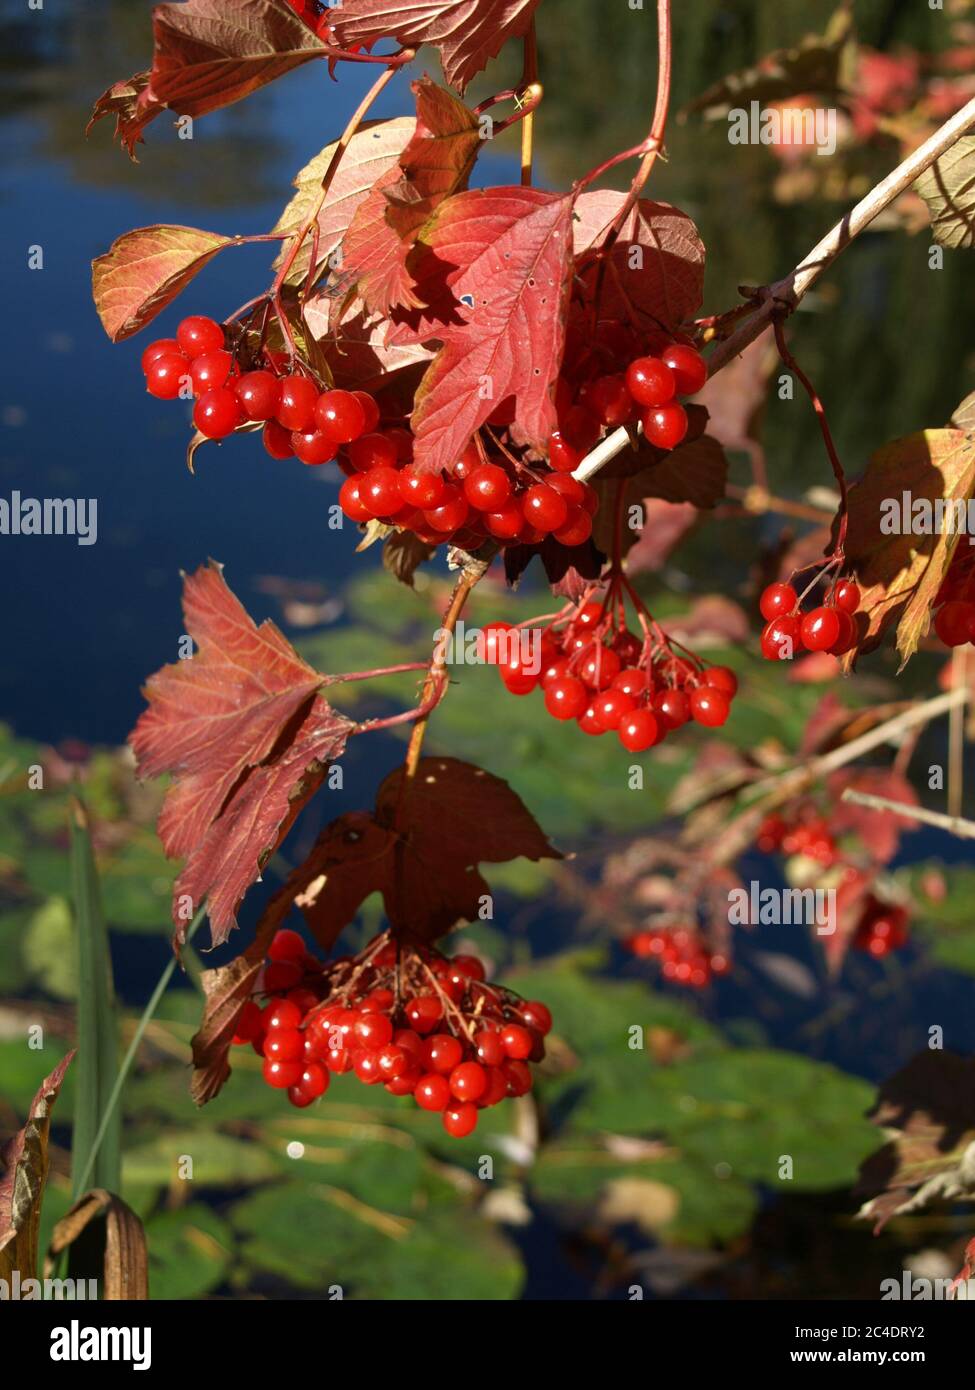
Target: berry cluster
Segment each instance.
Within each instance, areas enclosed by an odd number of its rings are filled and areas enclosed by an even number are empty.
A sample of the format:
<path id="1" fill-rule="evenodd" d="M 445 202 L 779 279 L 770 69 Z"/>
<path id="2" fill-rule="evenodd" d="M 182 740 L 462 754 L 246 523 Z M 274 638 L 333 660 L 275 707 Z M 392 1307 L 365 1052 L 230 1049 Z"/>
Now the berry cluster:
<path id="1" fill-rule="evenodd" d="M 586 735 L 598 736 L 615 731 L 623 747 L 632 753 L 645 751 L 691 720 L 710 728 L 725 724 L 739 684 L 733 671 L 723 666 L 706 667 L 694 654 L 677 655 L 664 633 L 649 620 L 643 640 L 627 629 L 623 612 L 615 616 L 612 583 L 603 602 L 584 601 L 541 632 L 539 661 L 526 661 L 520 630 L 503 621 L 488 622 L 481 631 L 481 659 L 498 667 L 504 686 L 514 695 L 527 695 L 541 686 L 548 714 L 561 721 L 574 720 Z"/>
<path id="2" fill-rule="evenodd" d="M 180 321 L 175 339 L 156 340 L 146 347 L 141 358 L 149 392 L 160 399 L 174 399 L 191 393 L 196 399 L 193 414 L 194 426 L 209 439 L 222 439 L 248 423 L 264 423 L 263 438 L 266 450 L 275 460 L 296 457 L 309 466 L 321 465 L 334 459 L 341 448 L 355 444 L 361 449 L 376 449 L 378 440 L 388 452 L 396 446 L 387 436 L 372 434 L 379 422 L 379 410 L 372 396 L 362 391 L 321 390 L 309 377 L 295 373 L 280 373 L 281 354 L 266 354 L 272 369 L 262 368 L 241 372 L 234 354 L 225 347 L 225 331 L 213 318 L 192 316 Z"/>
<path id="3" fill-rule="evenodd" d="M 851 650 L 857 643 L 859 636 L 855 615 L 860 605 L 860 591 L 856 583 L 847 578 L 840 578 L 829 586 L 825 603 L 802 613 L 800 607 L 800 598 L 792 584 L 779 582 L 768 585 L 761 595 L 760 610 L 767 623 L 761 637 L 761 654 L 768 660 L 790 660 L 803 651 L 826 652 L 839 656 Z"/>
<path id="4" fill-rule="evenodd" d="M 864 907 L 853 938 L 853 947 L 879 959 L 906 944 L 909 937 L 909 914 L 903 906 L 886 903 L 870 893 Z"/>
<path id="5" fill-rule="evenodd" d="M 937 636 L 944 645 L 951 648 L 975 641 L 975 550 L 969 545 L 958 545 L 935 600 L 934 628 Z"/>
<path id="6" fill-rule="evenodd" d="M 825 868 L 832 867 L 840 857 L 835 839 L 830 832 L 827 820 L 813 809 L 803 810 L 798 815 L 788 819 L 778 814 L 771 814 L 764 819 L 759 829 L 756 840 L 757 848 L 766 854 L 783 853 L 790 856 L 799 855 L 815 860 Z"/>
<path id="7" fill-rule="evenodd" d="M 250 1043 L 263 1060 L 263 1077 L 269 1086 L 286 1090 L 292 1105 L 305 1108 L 327 1091 L 331 1075 L 353 1072 L 364 1085 L 383 1084 L 392 1095 L 413 1097 L 419 1108 L 441 1113 L 444 1130 L 453 1137 L 464 1138 L 476 1128 L 479 1110 L 527 1093 L 533 1085 L 530 1064 L 545 1058 L 544 1038 L 553 1023 L 548 1007 L 537 1001 L 525 1002 L 503 987 L 486 981 L 482 962 L 468 954 L 447 958 L 433 948 L 399 947 L 387 932 L 376 938 L 360 954 L 324 965 L 307 952 L 303 939 L 294 931 L 280 930 L 270 946 L 261 984 L 264 1005 L 248 999 L 238 1016 L 234 1043 Z"/>
<path id="8" fill-rule="evenodd" d="M 710 984 L 713 978 L 727 974 L 731 967 L 728 957 L 711 950 L 705 938 L 694 926 L 679 925 L 665 930 L 640 930 L 624 939 L 622 946 L 636 957 L 659 962 L 664 979 L 692 988 L 704 988 Z"/>

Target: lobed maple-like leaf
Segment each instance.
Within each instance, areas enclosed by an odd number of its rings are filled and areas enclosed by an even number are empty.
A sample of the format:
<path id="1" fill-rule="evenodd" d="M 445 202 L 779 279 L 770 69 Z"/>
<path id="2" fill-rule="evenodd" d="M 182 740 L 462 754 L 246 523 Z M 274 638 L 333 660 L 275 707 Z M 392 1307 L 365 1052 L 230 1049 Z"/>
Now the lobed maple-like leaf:
<path id="1" fill-rule="evenodd" d="M 944 429 L 919 432 L 885 446 L 872 456 L 863 478 L 850 489 L 846 554 L 861 587 L 859 651 L 868 651 L 877 646 L 887 628 L 897 625 L 897 647 L 904 664 L 912 656 L 930 624 L 931 608 L 958 540 L 958 532 L 945 528 L 940 534 L 924 535 L 902 527 L 886 535 L 881 528 L 893 514 L 885 504 L 908 498 L 908 509 L 916 503 L 967 501 L 975 490 L 975 441 L 958 430 Z"/>
<path id="2" fill-rule="evenodd" d="M 181 906 L 187 895 L 195 908 L 206 896 L 213 942 L 224 941 L 234 925 L 237 907 L 301 809 L 320 784 L 331 761 L 340 756 L 353 725 L 335 712 L 317 692 L 328 680 L 303 662 L 273 622 L 257 627 L 223 580 L 221 566 L 210 564 L 184 580 L 185 628 L 199 649 L 192 658 L 164 667 L 148 681 L 145 691 L 149 704 L 130 737 L 140 778 L 173 775 L 157 826 L 168 857 L 188 857 L 174 888 L 174 920 L 180 940 L 187 922 Z"/>
<path id="3" fill-rule="evenodd" d="M 296 900 L 321 946 L 329 949 L 370 893 L 382 893 L 387 918 L 395 931 L 429 942 L 447 933 L 460 919 L 475 921 L 489 888 L 476 866 L 483 862 L 502 862 L 516 858 L 560 858 L 516 793 L 503 780 L 479 768 L 451 758 L 422 758 L 410 786 L 404 786 L 405 769 L 399 768 L 380 785 L 374 813 L 355 812 L 342 816 L 325 829 L 303 871 L 309 871 L 310 887 Z"/>
<path id="4" fill-rule="evenodd" d="M 413 135 L 394 166 L 381 177 L 358 209 L 344 240 L 342 249 L 343 271 L 356 276 L 356 292 L 370 310 L 387 314 L 394 305 L 419 306 L 406 258 L 420 230 L 443 200 L 465 188 L 482 140 L 478 118 L 461 101 L 426 77 L 412 84 L 417 106 L 416 126 Z"/>
<path id="5" fill-rule="evenodd" d="M 103 327 L 114 343 L 135 334 L 160 313 L 219 251 L 232 244 L 234 239 L 193 228 L 175 225 L 156 225 L 130 231 L 118 237 L 109 250 L 92 262 L 93 299 Z"/>
<path id="6" fill-rule="evenodd" d="M 586 313 L 599 286 L 599 317 L 675 329 L 701 306 L 706 251 L 692 219 L 675 206 L 641 199 L 628 215 L 608 256 L 598 263 L 589 255 L 604 245 L 625 200 L 625 195 L 614 190 L 586 191 L 576 199 L 573 232 L 574 253 L 581 262 L 576 296 L 580 313 Z"/>
<path id="7" fill-rule="evenodd" d="M 482 70 L 510 39 L 522 37 L 527 33 L 539 0 L 345 0 L 331 17 L 333 29 L 341 46 L 346 48 L 392 37 L 402 45 L 415 48 L 423 44 L 433 44 L 439 48 L 445 75 L 449 83 L 462 92 L 473 77 Z"/>
<path id="8" fill-rule="evenodd" d="M 386 175 L 400 177 L 399 157 L 416 129 L 415 117 L 399 117 L 391 119 L 366 122 L 349 141 L 317 218 L 319 240 L 316 259 L 316 270 L 335 255 L 360 207 Z M 278 219 L 272 232 L 279 234 L 295 233 L 306 224 L 317 203 L 323 182 L 339 144 L 334 140 L 300 170 L 294 181 L 296 192 Z M 311 257 L 311 237 L 304 242 L 287 277 L 289 283 L 301 284 L 307 276 Z M 278 269 L 289 249 L 286 242 L 273 265 Z"/>
<path id="9" fill-rule="evenodd" d="M 34 1096 L 25 1125 L 5 1143 L 0 1154 L 0 1278 L 8 1282 L 16 1269 L 24 1280 L 36 1278 L 38 1265 L 38 1240 L 42 1204 L 49 1166 L 48 1145 L 52 1109 L 61 1088 L 66 1071 L 76 1053 L 72 1049 L 45 1079 Z"/>
<path id="10" fill-rule="evenodd" d="M 416 463 L 423 472 L 452 467 L 473 434 L 506 399 L 514 398 L 514 425 L 540 450 L 557 424 L 552 390 L 564 352 L 566 309 L 571 276 L 572 195 L 558 196 L 527 187 L 464 191 L 443 202 L 424 231 L 416 268 L 418 293 L 430 306 L 389 332 L 390 344 L 436 340 L 443 345 L 418 389 L 412 422 Z"/>

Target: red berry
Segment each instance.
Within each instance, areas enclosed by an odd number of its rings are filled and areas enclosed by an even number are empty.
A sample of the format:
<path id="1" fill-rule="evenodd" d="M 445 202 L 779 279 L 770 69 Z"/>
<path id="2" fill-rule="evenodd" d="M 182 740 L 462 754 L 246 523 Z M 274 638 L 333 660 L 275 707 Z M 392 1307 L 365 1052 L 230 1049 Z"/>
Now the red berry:
<path id="1" fill-rule="evenodd" d="M 366 472 L 378 467 L 395 468 L 398 463 L 398 458 L 395 443 L 384 434 L 374 433 L 363 435 L 351 442 L 347 450 L 350 461 L 357 471 Z"/>
<path id="2" fill-rule="evenodd" d="M 646 672 L 638 668 L 629 667 L 620 671 L 611 684 L 612 688 L 630 696 L 637 696 L 646 690 L 648 682 Z"/>
<path id="3" fill-rule="evenodd" d="M 427 1038 L 424 1047 L 424 1061 L 430 1071 L 449 1076 L 461 1062 L 463 1057 L 463 1049 L 459 1041 L 451 1035 L 438 1033 Z"/>
<path id="4" fill-rule="evenodd" d="M 770 660 L 790 660 L 802 650 L 802 641 L 800 629 L 800 618 L 796 615 L 788 614 L 769 621 L 762 634 L 761 641 L 762 656 Z"/>
<path id="5" fill-rule="evenodd" d="M 964 601 L 952 600 L 943 604 L 936 614 L 934 624 L 936 634 L 944 645 L 953 648 L 971 641 L 975 635 L 975 605 Z"/>
<path id="6" fill-rule="evenodd" d="M 236 1045 L 252 1041 L 262 1033 L 263 1029 L 262 1011 L 255 1001 L 247 1000 L 242 1007 L 236 1019 L 233 1041 Z"/>
<path id="7" fill-rule="evenodd" d="M 828 651 L 836 642 L 840 634 L 840 621 L 835 609 L 822 606 L 814 609 L 804 615 L 801 620 L 800 633 L 802 644 L 810 651 Z"/>
<path id="8" fill-rule="evenodd" d="M 354 1025 L 352 1033 L 354 1043 L 371 1052 L 376 1052 L 387 1046 L 393 1038 L 393 1025 L 388 1015 L 380 1013 L 361 1014 Z"/>
<path id="9" fill-rule="evenodd" d="M 484 463 L 474 468 L 464 481 L 463 486 L 465 496 L 470 505 L 480 511 L 492 513 L 501 510 L 507 502 L 511 494 L 511 483 L 505 470 L 496 464 Z"/>
<path id="10" fill-rule="evenodd" d="M 460 488 L 452 484 L 444 484 L 444 499 L 439 506 L 433 509 L 424 509 L 423 514 L 425 521 L 434 531 L 448 535 L 460 529 L 469 515 L 469 505 Z"/>
<path id="11" fill-rule="evenodd" d="M 502 679 L 509 692 L 520 696 L 530 694 L 539 683 L 539 674 L 525 671 L 520 645 L 510 644 L 505 658 L 498 663 Z"/>
<path id="12" fill-rule="evenodd" d="M 205 391 L 196 402 L 193 413 L 193 421 L 196 428 L 210 439 L 218 439 L 226 437 L 231 434 L 240 422 L 240 407 L 234 392 L 230 388 L 223 387 Z"/>
<path id="13" fill-rule="evenodd" d="M 176 337 L 181 350 L 187 357 L 194 358 L 205 353 L 214 352 L 224 347 L 224 331 L 217 322 L 207 316 L 189 316 L 178 325 Z"/>
<path id="14" fill-rule="evenodd" d="M 450 1099 L 450 1089 L 447 1078 L 437 1073 L 431 1073 L 421 1077 L 416 1085 L 414 1094 L 417 1105 L 424 1110 L 433 1111 L 443 1111 Z"/>
<path id="15" fill-rule="evenodd" d="M 636 701 L 634 697 L 618 689 L 612 688 L 595 697 L 592 705 L 594 721 L 604 733 L 617 730 L 623 717 L 631 713 L 636 708 Z"/>
<path id="16" fill-rule="evenodd" d="M 166 356 L 183 356 L 182 351 L 176 338 L 156 340 L 148 345 L 143 351 L 141 359 L 141 365 L 143 372 L 147 375 L 150 364 L 159 357 Z"/>
<path id="17" fill-rule="evenodd" d="M 689 422 L 686 412 L 681 404 L 674 403 L 654 409 L 649 409 L 641 416 L 645 436 L 648 442 L 656 448 L 671 450 L 677 447 L 687 435 Z"/>
<path id="18" fill-rule="evenodd" d="M 279 1000 L 268 1006 L 263 1015 L 263 1025 L 266 1032 L 278 1029 L 286 1031 L 297 1030 L 302 1020 L 301 1010 L 290 1000 Z"/>
<path id="19" fill-rule="evenodd" d="M 234 388 L 243 413 L 250 420 L 272 422 L 280 401 L 280 385 L 278 380 L 270 371 L 258 370 L 243 374 L 235 381 Z"/>
<path id="20" fill-rule="evenodd" d="M 546 685 L 544 694 L 546 709 L 553 717 L 562 720 L 578 718 L 586 709 L 589 699 L 588 691 L 582 681 L 570 674 L 549 681 Z"/>
<path id="21" fill-rule="evenodd" d="M 852 615 L 856 613 L 859 607 L 861 595 L 858 585 L 852 580 L 844 578 L 837 581 L 829 600 L 835 607 Z"/>
<path id="22" fill-rule="evenodd" d="M 413 1069 L 414 1060 L 405 1049 L 394 1043 L 390 1043 L 378 1051 L 377 1060 L 380 1072 L 386 1080 L 394 1080 L 406 1075 Z"/>
<path id="23" fill-rule="evenodd" d="M 610 428 L 617 428 L 625 423 L 631 418 L 633 410 L 633 399 L 623 378 L 619 376 L 605 376 L 594 381 L 585 395 L 585 404 L 604 425 Z"/>
<path id="24" fill-rule="evenodd" d="M 620 659 L 612 648 L 596 643 L 588 652 L 583 662 L 576 668 L 578 676 L 592 689 L 602 691 L 609 687 L 621 669 Z"/>
<path id="25" fill-rule="evenodd" d="M 439 998 L 434 995 L 421 995 L 414 998 L 406 1005 L 405 1014 L 410 1026 L 416 1033 L 425 1034 L 430 1033 L 440 1021 L 443 1016 L 443 1006 Z"/>
<path id="26" fill-rule="evenodd" d="M 737 693 L 738 689 L 738 680 L 734 671 L 727 667 L 719 666 L 714 666 L 709 668 L 704 672 L 702 677 L 704 684 L 718 690 L 722 691 L 732 699 Z"/>
<path id="27" fill-rule="evenodd" d="M 380 410 L 373 396 L 367 392 L 356 390 L 351 393 L 359 402 L 363 409 L 365 420 L 365 425 L 362 433 L 372 433 L 380 422 Z"/>
<path id="28" fill-rule="evenodd" d="M 572 406 L 560 421 L 560 433 L 570 445 L 584 455 L 592 448 L 601 435 L 601 423 L 584 405 Z"/>
<path id="29" fill-rule="evenodd" d="M 593 528 L 592 517 L 581 506 L 570 506 L 566 522 L 552 533 L 555 540 L 560 544 L 569 548 L 582 545 L 590 538 Z"/>
<path id="30" fill-rule="evenodd" d="M 666 406 L 673 401 L 677 390 L 674 374 L 662 360 L 654 357 L 641 357 L 632 362 L 626 372 L 626 387 L 633 400 L 643 407 L 654 409 Z"/>
<path id="31" fill-rule="evenodd" d="M 402 499 L 399 486 L 399 475 L 395 468 L 382 465 L 373 468 L 359 478 L 359 494 L 362 504 L 373 518 L 392 517 L 402 506 Z"/>
<path id="32" fill-rule="evenodd" d="M 365 431 L 367 420 L 366 412 L 361 403 L 353 393 L 342 390 L 331 390 L 319 396 L 314 409 L 314 417 L 317 428 L 338 444 L 347 444 L 359 438 Z"/>
<path id="33" fill-rule="evenodd" d="M 547 1035 L 551 1031 L 553 1020 L 551 1012 L 545 1004 L 539 1001 L 528 1001 L 521 1010 L 523 1020 L 527 1025 L 543 1036 Z"/>
<path id="34" fill-rule="evenodd" d="M 282 378 L 280 385 L 280 397 L 276 412 L 276 418 L 283 427 L 292 431 L 305 432 L 312 428 L 314 419 L 314 411 L 318 396 L 318 391 L 313 381 L 306 377 L 293 374 Z"/>
<path id="35" fill-rule="evenodd" d="M 501 1036 L 502 1046 L 508 1058 L 520 1060 L 528 1057 L 532 1050 L 532 1037 L 530 1032 L 519 1024 L 508 1024 L 502 1029 Z"/>
<path id="36" fill-rule="evenodd" d="M 194 390 L 197 394 L 224 386 L 230 376 L 235 362 L 232 355 L 224 350 L 218 350 L 197 356 L 191 363 L 191 378 Z"/>
<path id="37" fill-rule="evenodd" d="M 329 1073 L 320 1065 L 315 1063 L 305 1064 L 297 1083 L 297 1089 L 310 1099 L 318 1098 L 326 1092 L 330 1083 Z"/>
<path id="38" fill-rule="evenodd" d="M 859 639 L 859 633 L 856 621 L 852 614 L 838 607 L 836 611 L 840 624 L 840 632 L 836 641 L 830 649 L 833 655 L 840 656 L 851 650 L 857 643 Z"/>
<path id="39" fill-rule="evenodd" d="M 464 1138 L 473 1132 L 476 1127 L 478 1118 L 477 1108 L 472 1102 L 463 1102 L 456 1104 L 452 1104 L 443 1110 L 443 1126 L 447 1133 L 453 1138 Z"/>
<path id="40" fill-rule="evenodd" d="M 532 1089 L 532 1081 L 530 1068 L 525 1061 L 509 1056 L 502 1065 L 501 1069 L 507 1080 L 509 1096 L 516 1097 L 527 1094 Z"/>
<path id="41" fill-rule="evenodd" d="M 366 522 L 372 518 L 372 512 L 366 507 L 362 494 L 363 476 L 348 477 L 339 489 L 339 503 L 344 514 L 354 521 L 359 522 Z"/>
<path id="42" fill-rule="evenodd" d="M 576 613 L 573 624 L 573 628 L 580 628 L 586 630 L 590 630 L 598 627 L 604 615 L 604 609 L 601 603 L 593 601 L 587 603 Z"/>
<path id="43" fill-rule="evenodd" d="M 377 1052 L 362 1050 L 353 1054 L 353 1069 L 357 1077 L 363 1084 L 370 1085 L 377 1084 L 385 1079 L 379 1065 Z"/>
<path id="44" fill-rule="evenodd" d="M 700 686 L 691 693 L 690 700 L 690 709 L 694 721 L 707 727 L 720 727 L 728 720 L 731 704 L 729 696 L 723 691 L 709 686 Z"/>
<path id="45" fill-rule="evenodd" d="M 486 1066 L 499 1067 L 506 1055 L 499 1032 L 483 1030 L 474 1036 L 474 1043 L 479 1061 Z"/>
<path id="46" fill-rule="evenodd" d="M 294 451 L 291 432 L 286 430 L 275 419 L 269 419 L 262 430 L 262 437 L 265 450 L 273 458 L 279 460 L 294 458 Z"/>
<path id="47" fill-rule="evenodd" d="M 181 354 L 170 353 L 159 355 L 150 362 L 146 373 L 147 391 L 158 399 L 175 399 L 179 394 L 184 379 L 190 377 L 191 366 L 188 358 Z"/>
<path id="48" fill-rule="evenodd" d="M 487 1085 L 487 1072 L 479 1062 L 463 1062 L 451 1071 L 449 1081 L 451 1092 L 459 1101 L 476 1101 L 482 1096 Z"/>
<path id="49" fill-rule="evenodd" d="M 423 473 L 418 472 L 413 465 L 408 465 L 399 472 L 399 488 L 403 502 L 422 511 L 435 509 L 441 505 L 445 497 L 447 485 L 439 474 Z"/>
<path id="50" fill-rule="evenodd" d="M 300 934 L 294 930 L 286 929 L 280 929 L 275 934 L 268 949 L 268 959 L 279 962 L 284 961 L 303 963 L 306 956 L 305 944 Z"/>
<path id="51" fill-rule="evenodd" d="M 334 440 L 323 432 L 316 430 L 305 432 L 294 432 L 291 437 L 294 454 L 304 464 L 310 466 L 319 466 L 329 462 L 335 457 L 338 446 Z M 397 505 L 400 500 L 397 489 Z"/>
<path id="52" fill-rule="evenodd" d="M 516 539 L 526 526 L 519 499 L 511 498 L 502 509 L 497 512 L 489 513 L 484 516 L 484 523 L 489 534 L 499 540 L 508 541 Z"/>
<path id="53" fill-rule="evenodd" d="M 703 388 L 708 376 L 707 364 L 700 354 L 693 348 L 687 345 L 675 343 L 665 349 L 660 356 L 673 373 L 678 394 L 685 396 L 695 395 Z"/>
<path id="54" fill-rule="evenodd" d="M 263 1069 L 263 1075 L 267 1084 L 278 1089 L 285 1089 L 297 1083 L 304 1069 L 302 1062 L 296 1060 L 282 1061 L 269 1059 L 264 1060 Z"/>
<path id="55" fill-rule="evenodd" d="M 557 430 L 549 437 L 549 462 L 552 469 L 560 473 L 571 474 L 577 469 L 582 461 L 583 453 L 568 442 L 562 430 Z"/>
<path id="56" fill-rule="evenodd" d="M 618 727 L 618 736 L 623 747 L 632 752 L 642 752 L 655 745 L 659 740 L 659 724 L 653 713 L 647 709 L 637 709 L 623 716 Z"/>
<path id="57" fill-rule="evenodd" d="M 477 651 L 478 659 L 486 664 L 498 665 L 502 655 L 506 655 L 508 650 L 508 639 L 502 635 L 513 630 L 512 625 L 502 620 L 494 620 L 487 623 L 481 628 L 477 643 Z"/>
<path id="58" fill-rule="evenodd" d="M 793 614 L 798 602 L 798 595 L 792 585 L 784 583 L 773 583 L 766 587 L 761 597 L 759 606 L 761 614 L 768 622 L 780 617 Z"/>
<path id="59" fill-rule="evenodd" d="M 568 516 L 568 505 L 560 494 L 545 484 L 536 484 L 527 489 L 522 500 L 523 515 L 530 526 L 543 533 L 549 533 L 564 525 Z"/>

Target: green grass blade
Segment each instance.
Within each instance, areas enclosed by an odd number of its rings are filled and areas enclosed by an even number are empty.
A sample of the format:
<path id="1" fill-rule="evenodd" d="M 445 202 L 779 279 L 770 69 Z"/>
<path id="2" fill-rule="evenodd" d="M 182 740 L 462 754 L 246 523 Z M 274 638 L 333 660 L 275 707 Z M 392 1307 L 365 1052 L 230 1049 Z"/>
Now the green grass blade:
<path id="1" fill-rule="evenodd" d="M 97 1146 L 95 1142 L 110 1095 L 118 1077 L 118 1030 L 109 942 L 87 813 L 82 801 L 73 797 L 69 815 L 73 898 L 79 955 L 77 1025 L 77 1080 L 72 1152 L 72 1192 L 75 1199 L 92 1185 L 119 1192 L 121 1175 L 121 1133 L 118 1113 L 104 1128 Z"/>

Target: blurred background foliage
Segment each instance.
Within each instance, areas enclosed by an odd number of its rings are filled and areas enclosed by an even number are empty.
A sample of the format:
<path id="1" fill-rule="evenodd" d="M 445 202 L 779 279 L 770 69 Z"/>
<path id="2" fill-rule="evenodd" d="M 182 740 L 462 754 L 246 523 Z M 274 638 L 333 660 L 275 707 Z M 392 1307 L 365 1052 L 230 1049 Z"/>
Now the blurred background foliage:
<path id="1" fill-rule="evenodd" d="M 497 917 L 457 935 L 518 990 L 549 1002 L 557 1028 L 536 1111 L 528 1102 L 489 1111 L 470 1141 L 447 1142 L 434 1120 L 342 1077 L 322 1104 L 300 1115 L 260 1083 L 258 1058 L 238 1048 L 232 1082 L 202 1114 L 188 1101 L 188 1043 L 200 1014 L 199 971 L 229 955 L 186 953 L 186 970 L 164 999 L 124 1093 L 123 1194 L 147 1222 L 154 1297 L 265 1296 L 409 1298 L 623 1298 L 632 1282 L 658 1297 L 877 1297 L 879 1281 L 931 1245 L 953 1274 L 967 1228 L 962 1214 L 921 1214 L 893 1223 L 878 1240 L 853 1220 L 856 1167 L 881 1141 L 864 1117 L 879 1082 L 920 1048 L 933 1021 L 956 1051 L 974 1050 L 972 869 L 964 846 L 928 830 L 908 835 L 889 872 L 916 904 L 910 946 L 880 963 L 851 954 L 838 978 L 827 975 L 816 942 L 781 929 L 738 935 L 733 974 L 690 998 L 623 951 L 594 891 L 604 859 L 647 834 L 675 837 L 666 802 L 705 742 L 693 735 L 647 759 L 644 790 L 631 792 L 615 743 L 585 738 L 544 718 L 538 699 L 503 698 L 494 671 L 464 667 L 430 729 L 429 748 L 483 764 L 510 781 L 560 848 L 579 854 L 567 869 L 518 863 L 490 871 Z M 173 654 L 178 571 L 217 553 L 254 616 L 273 615 L 324 672 L 405 662 L 428 650 L 449 581 L 441 565 L 402 588 L 322 520 L 335 483 L 270 471 L 254 440 L 218 453 L 192 482 L 181 474 L 181 437 L 135 389 L 137 366 L 105 347 L 86 299 L 85 262 L 125 227 L 163 218 L 232 230 L 263 230 L 285 199 L 292 172 L 333 135 L 364 79 L 344 72 L 337 87 L 310 69 L 200 124 L 191 143 L 155 124 L 134 168 L 100 130 L 83 137 L 90 101 L 148 57 L 148 6 L 131 0 L 95 0 L 35 19 L 13 0 L 1 0 L 0 29 L 10 254 L 19 265 L 40 213 L 50 229 L 52 276 L 12 291 L 36 351 L 55 328 L 74 354 L 65 412 L 47 420 L 36 382 L 16 364 L 4 387 L 0 482 L 103 498 L 103 540 L 91 555 L 48 550 L 41 584 L 31 546 L 3 551 L 24 601 L 9 615 L 8 670 L 0 679 L 0 792 L 0 1131 L 11 1131 L 73 1035 L 78 951 L 67 848 L 68 790 L 81 783 L 94 826 L 125 1039 L 168 957 L 168 899 L 173 876 L 152 832 L 160 789 L 137 787 L 122 741 L 138 710 L 138 680 Z M 875 447 L 901 433 L 942 423 L 973 385 L 972 277 L 960 252 L 929 273 L 926 237 L 890 224 L 850 249 L 793 323 L 794 345 L 827 404 L 840 452 L 854 475 Z M 722 122 L 674 121 L 651 191 L 696 218 L 708 248 L 706 311 L 734 305 L 737 286 L 778 278 L 900 154 L 894 134 L 788 171 L 766 147 L 729 147 Z M 653 9 L 559 0 L 538 15 L 546 99 L 538 124 L 540 180 L 562 185 L 644 132 L 654 91 Z M 675 110 L 725 75 L 826 26 L 834 6 L 805 0 L 703 0 L 677 7 Z M 640 588 L 663 619 L 716 592 L 753 613 L 755 587 L 783 525 L 742 514 L 697 526 Z M 754 629 L 744 641 L 717 633 L 706 654 L 739 670 L 743 688 L 726 741 L 794 752 L 826 686 L 790 683 L 759 660 Z M 246 937 L 261 899 L 334 813 L 364 805 L 403 749 L 386 736 L 352 741 L 343 790 L 320 794 L 241 917 Z M 853 9 L 862 43 L 935 62 L 975 14 L 958 0 L 943 13 L 897 0 L 860 0 Z M 773 492 L 794 497 L 830 477 L 807 405 L 770 396 L 761 434 Z M 58 1107 L 45 1233 L 68 1206 L 73 1074 Z M 551 601 L 535 576 L 514 596 L 490 580 L 477 593 L 467 622 L 544 611 Z M 359 717 L 410 704 L 416 688 L 408 678 L 340 689 L 335 702 Z M 895 664 L 882 653 L 836 693 L 852 709 L 892 697 Z M 193 301 L 232 309 L 264 272 L 216 267 Z M 938 660 L 922 653 L 896 687 L 918 697 L 937 688 Z M 481 180 L 513 178 L 515 145 L 489 152 Z M 518 77 L 513 54 L 477 83 L 471 102 Z M 781 883 L 781 866 L 753 852 L 741 874 Z M 940 727 L 915 751 L 916 768 L 945 759 Z M 390 89 L 384 115 L 406 106 L 405 79 Z M 25 768 L 44 767 L 44 791 L 24 790 Z M 26 1049 L 24 1031 L 43 1022 L 44 1051 Z M 361 939 L 380 923 L 377 903 L 365 904 Z M 750 481 L 742 451 L 732 454 L 732 479 Z M 794 1179 L 780 1182 L 779 1156 L 793 1158 Z M 193 1159 L 192 1183 L 177 1176 L 182 1157 Z M 944 892 L 919 891 L 935 872 Z"/>

